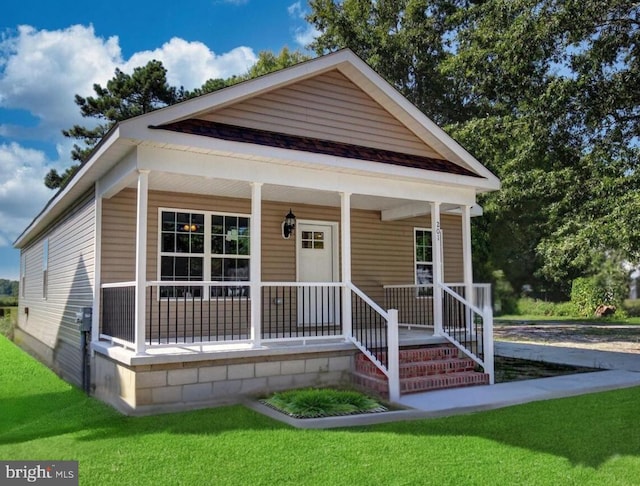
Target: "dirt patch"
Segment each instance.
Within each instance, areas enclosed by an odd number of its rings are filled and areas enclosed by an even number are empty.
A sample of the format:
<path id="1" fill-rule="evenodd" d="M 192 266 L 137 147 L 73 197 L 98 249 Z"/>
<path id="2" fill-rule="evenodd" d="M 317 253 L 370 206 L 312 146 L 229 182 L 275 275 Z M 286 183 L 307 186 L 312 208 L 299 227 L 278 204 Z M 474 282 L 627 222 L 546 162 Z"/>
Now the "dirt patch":
<path id="1" fill-rule="evenodd" d="M 527 360 L 515 358 L 495 356 L 495 382 L 500 383 L 558 376 L 589 372 L 602 371 L 602 369 L 581 367 Z"/>
<path id="2" fill-rule="evenodd" d="M 534 343 L 557 346 L 640 354 L 640 326 L 605 324 L 571 323 L 503 323 L 497 322 L 494 327 L 494 338 L 499 341 Z"/>

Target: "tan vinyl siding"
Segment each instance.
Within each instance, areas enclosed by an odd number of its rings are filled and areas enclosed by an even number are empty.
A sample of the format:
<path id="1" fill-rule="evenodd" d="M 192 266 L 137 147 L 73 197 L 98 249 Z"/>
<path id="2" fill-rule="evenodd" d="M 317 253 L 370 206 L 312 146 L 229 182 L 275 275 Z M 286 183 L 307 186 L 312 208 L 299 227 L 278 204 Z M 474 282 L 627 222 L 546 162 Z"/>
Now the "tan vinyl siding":
<path id="1" fill-rule="evenodd" d="M 462 283 L 464 278 L 463 263 L 462 221 L 461 216 L 455 215 L 441 215 L 441 224 L 443 233 L 444 257 L 444 283 Z"/>
<path id="2" fill-rule="evenodd" d="M 353 282 L 377 302 L 382 305 L 384 301 L 383 285 L 415 284 L 414 250 L 414 228 L 431 229 L 431 216 L 425 216 L 395 221 L 382 222 L 378 212 L 354 210 L 352 214 L 352 266 Z M 443 233 L 444 271 L 445 282 L 455 282 L 462 281 L 462 252 L 461 217 L 452 215 L 441 215 L 441 224 Z"/>
<path id="3" fill-rule="evenodd" d="M 92 196 L 82 202 L 69 214 L 58 222 L 32 245 L 22 250 L 23 256 L 26 260 L 25 297 L 20 299 L 19 328 L 52 350 L 53 362 L 52 367 L 66 379 L 77 384 L 81 383 L 82 363 L 82 352 L 80 348 L 80 331 L 75 319 L 81 308 L 93 305 L 94 271 L 94 259 L 95 203 Z M 43 293 L 43 264 L 45 241 L 48 241 L 48 281 L 46 299 Z M 29 309 L 27 315 L 25 308 Z"/>
<path id="4" fill-rule="evenodd" d="M 262 95 L 202 116 L 200 118 L 221 123 L 280 132 L 288 134 L 323 139 L 412 154 L 442 158 L 435 150 L 427 145 L 358 87 L 337 71 L 332 71 L 298 83 L 272 91 Z"/>
<path id="5" fill-rule="evenodd" d="M 101 269 L 102 283 L 108 283 L 130 281 L 135 279 L 136 206 L 136 190 L 127 189 L 110 199 L 102 200 L 102 230 Z"/>
<path id="6" fill-rule="evenodd" d="M 353 282 L 380 304 L 384 303 L 383 285 L 414 283 L 414 228 L 431 228 L 430 216 L 425 216 L 396 221 L 381 221 L 379 211 L 352 210 L 352 266 Z M 135 276 L 135 220 L 136 190 L 127 189 L 110 200 L 103 203 L 103 220 L 102 273 L 104 282 L 131 281 Z M 284 240 L 281 236 L 281 222 L 292 205 L 285 203 L 262 201 L 262 277 L 264 281 L 284 282 L 296 280 L 296 239 Z M 162 208 L 250 214 L 251 200 L 223 198 L 196 195 L 156 192 L 149 193 L 147 279 L 158 280 L 158 208 Z M 461 282 L 463 278 L 461 220 L 460 216 L 444 214 L 441 218 L 444 240 L 444 282 Z M 340 222 L 340 208 L 297 204 L 292 208 L 298 220 Z"/>

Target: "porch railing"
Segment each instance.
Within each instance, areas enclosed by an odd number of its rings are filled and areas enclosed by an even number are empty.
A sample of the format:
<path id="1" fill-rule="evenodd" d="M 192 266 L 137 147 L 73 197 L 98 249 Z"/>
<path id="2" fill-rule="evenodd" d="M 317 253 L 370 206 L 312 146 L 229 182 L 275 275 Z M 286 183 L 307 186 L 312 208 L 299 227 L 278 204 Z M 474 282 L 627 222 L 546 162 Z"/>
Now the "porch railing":
<path id="1" fill-rule="evenodd" d="M 105 284 L 102 285 L 102 303 L 101 326 L 100 333 L 102 337 L 107 337 L 112 340 L 127 345 L 133 346 L 135 338 L 135 282 L 121 282 L 123 283 Z"/>
<path id="2" fill-rule="evenodd" d="M 147 311 L 146 342 L 151 345 L 194 343 L 247 341 L 250 337 L 251 317 L 250 288 L 247 281 L 222 282 L 178 282 L 155 281 L 147 283 Z"/>
<path id="3" fill-rule="evenodd" d="M 353 284 L 346 284 L 351 291 L 351 318 L 352 334 L 351 339 L 360 350 L 364 354 L 384 373 L 388 380 L 389 392 L 389 399 L 396 402 L 400 396 L 399 349 L 398 320 L 398 313 L 397 309 L 384 310 Z"/>
<path id="4" fill-rule="evenodd" d="M 342 283 L 278 282 L 262 282 L 261 288 L 262 315 L 261 340 L 266 342 L 276 340 L 290 340 L 294 341 L 319 339 L 337 337 L 343 337 L 342 296 Z"/>
<path id="5" fill-rule="evenodd" d="M 439 284 L 442 297 L 442 335 L 475 361 L 489 374 L 491 383 L 494 379 L 493 350 L 493 315 L 491 305 L 491 284 L 474 284 L 467 286 L 461 282 L 450 284 Z M 434 306 L 434 284 L 427 285 L 393 285 L 385 286 L 385 305 L 389 308 L 398 308 L 399 326 L 420 327 L 435 327 Z"/>
<path id="6" fill-rule="evenodd" d="M 400 326 L 421 327 L 434 327 L 434 321 L 433 290 L 433 285 L 388 285 L 384 287 L 385 293 L 385 307 L 388 308 L 398 309 L 398 321 Z"/>
<path id="7" fill-rule="evenodd" d="M 251 300 L 250 283 L 246 281 L 222 282 L 151 281 L 146 283 L 146 305 L 145 344 L 153 347 L 178 344 L 237 343 L 247 343 L 251 336 Z M 322 283 L 262 282 L 260 292 L 262 304 L 260 311 L 261 325 L 260 340 L 306 340 L 333 338 L 345 338 L 343 328 L 342 303 L 342 283 Z M 130 282 L 102 284 L 102 304 L 101 337 L 135 349 L 135 282 Z"/>

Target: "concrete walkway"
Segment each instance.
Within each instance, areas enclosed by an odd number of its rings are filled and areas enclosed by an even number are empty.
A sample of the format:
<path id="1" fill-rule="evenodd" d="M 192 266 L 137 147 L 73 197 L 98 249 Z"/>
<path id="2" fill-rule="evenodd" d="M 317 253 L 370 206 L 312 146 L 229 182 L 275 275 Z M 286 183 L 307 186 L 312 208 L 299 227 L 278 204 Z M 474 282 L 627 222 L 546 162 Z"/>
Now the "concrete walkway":
<path id="1" fill-rule="evenodd" d="M 408 409 L 389 412 L 317 419 L 293 419 L 260 404 L 252 403 L 247 405 L 265 414 L 299 428 L 325 428 L 344 427 L 432 417 L 439 417 L 499 408 L 523 403 L 567 397 L 617 389 L 640 386 L 640 355 L 538 345 L 495 342 L 496 355 L 603 369 L 603 371 L 512 382 L 493 385 L 441 390 L 402 396 L 399 403 Z"/>
<path id="2" fill-rule="evenodd" d="M 640 386 L 640 373 L 623 370 L 609 370 L 597 372 L 577 374 L 497 384 L 492 386 L 481 386 L 448 390 L 439 390 L 426 393 L 401 396 L 400 404 L 429 413 L 429 416 L 443 416 L 498 408 L 535 401 L 554 399 L 636 386 Z"/>
<path id="3" fill-rule="evenodd" d="M 452 389 L 402 396 L 400 404 L 437 415 L 445 415 L 497 408 L 534 401 L 553 399 L 635 386 L 640 386 L 640 355 L 551 346 L 502 342 L 495 342 L 495 355 L 577 366 L 600 368 L 608 371 L 602 371 L 504 383 L 488 386 Z"/>
<path id="4" fill-rule="evenodd" d="M 496 341 L 494 344 L 495 354 L 499 356 L 516 358 L 585 367 L 634 371 L 640 372 L 640 354 L 624 353 L 554 346 Z"/>

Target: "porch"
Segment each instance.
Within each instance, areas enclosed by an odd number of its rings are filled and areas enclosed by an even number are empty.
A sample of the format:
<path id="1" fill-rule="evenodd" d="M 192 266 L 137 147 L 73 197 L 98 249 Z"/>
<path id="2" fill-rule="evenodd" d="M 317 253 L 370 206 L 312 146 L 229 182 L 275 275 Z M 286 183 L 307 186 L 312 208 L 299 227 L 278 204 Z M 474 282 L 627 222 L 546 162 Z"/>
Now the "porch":
<path id="1" fill-rule="evenodd" d="M 328 385 L 348 380 L 358 354 L 366 356 L 387 382 L 389 399 L 396 402 L 400 396 L 400 350 L 404 347 L 422 347 L 435 344 L 451 343 L 485 371 L 493 383 L 493 353 L 490 285 L 473 284 L 470 291 L 464 284 L 393 285 L 384 287 L 384 303 L 381 307 L 351 283 L 260 282 L 258 298 L 252 298 L 251 287 L 246 281 L 226 282 L 181 282 L 151 281 L 146 283 L 146 303 L 143 353 L 136 351 L 142 346 L 136 341 L 135 312 L 135 282 L 102 285 L 101 345 L 93 345 L 99 352 L 131 367 L 140 367 L 145 371 L 170 366 L 205 368 L 217 366 L 219 375 L 229 377 L 229 365 L 245 371 L 246 377 L 235 384 L 237 393 L 257 392 L 252 386 L 267 386 L 265 377 L 259 379 L 261 373 L 273 373 L 286 386 L 302 386 L 301 376 L 284 378 L 280 371 L 297 361 L 300 375 L 309 372 L 309 367 L 318 366 L 305 380 L 327 380 Z M 201 386 L 199 371 L 188 378 Z M 441 297 L 434 298 L 438 288 Z M 255 309 L 256 302 L 260 302 L 261 308 Z M 165 386 L 169 382 L 165 371 Z M 469 302 L 463 297 L 470 294 Z"/>

